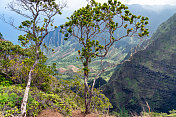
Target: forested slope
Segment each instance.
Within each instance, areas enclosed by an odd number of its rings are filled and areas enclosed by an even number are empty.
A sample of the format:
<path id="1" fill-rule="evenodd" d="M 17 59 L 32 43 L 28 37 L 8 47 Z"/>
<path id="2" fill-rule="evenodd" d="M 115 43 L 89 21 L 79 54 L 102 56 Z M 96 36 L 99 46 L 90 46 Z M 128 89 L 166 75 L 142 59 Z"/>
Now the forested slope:
<path id="1" fill-rule="evenodd" d="M 104 90 L 104 92 L 110 100 L 113 105 L 115 110 L 118 110 L 124 108 L 132 112 L 136 112 L 140 113 L 143 109 L 148 110 L 147 103 L 148 103 L 152 111 L 161 112 L 168 112 L 176 107 L 176 99 L 175 101 L 176 95 L 176 56 L 176 14 L 175 14 L 165 22 L 160 25 L 155 33 L 151 39 L 151 43 L 146 50 L 140 51 L 135 54 L 129 62 L 126 62 L 122 65 L 117 67 L 117 70 L 113 74 L 110 79 L 110 80 Z"/>

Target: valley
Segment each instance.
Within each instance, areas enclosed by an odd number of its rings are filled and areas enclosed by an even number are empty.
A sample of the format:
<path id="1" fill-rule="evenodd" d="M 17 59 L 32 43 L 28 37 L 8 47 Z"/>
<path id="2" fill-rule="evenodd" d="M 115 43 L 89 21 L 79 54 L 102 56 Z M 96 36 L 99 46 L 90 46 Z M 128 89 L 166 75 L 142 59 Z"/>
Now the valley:
<path id="1" fill-rule="evenodd" d="M 90 77 L 94 77 L 97 73 L 108 66 L 114 66 L 120 64 L 125 60 L 123 59 L 128 59 L 129 53 L 134 53 L 134 47 L 139 47 L 142 49 L 146 47 L 151 42 L 146 40 L 150 40 L 151 36 L 155 31 L 160 24 L 168 18 L 174 13 L 175 9 L 174 7 L 167 7 L 161 6 L 163 9 L 160 11 L 164 13 L 162 13 L 147 9 L 149 6 L 132 5 L 128 7 L 131 10 L 136 14 L 139 15 L 144 14 L 148 17 L 150 22 L 148 26 L 147 27 L 149 28 L 150 32 L 150 37 L 148 37 L 143 40 L 147 41 L 140 47 L 141 42 L 132 37 L 120 41 L 113 46 L 107 56 L 101 60 L 102 59 L 95 59 L 93 63 L 90 64 L 91 69 L 91 73 Z M 49 33 L 49 34 L 43 42 L 47 45 L 49 50 L 43 49 L 48 58 L 47 63 L 45 64 L 50 65 L 53 63 L 57 63 L 56 64 L 58 71 L 61 71 L 58 69 L 64 69 L 65 72 L 62 71 L 62 76 L 56 76 L 59 78 L 63 78 L 69 79 L 74 75 L 79 75 L 77 72 L 81 72 L 82 68 L 81 61 L 77 59 L 78 55 L 78 51 L 81 47 L 81 46 L 76 39 L 72 38 L 66 41 L 64 41 L 64 35 L 60 32 L 60 28 L 59 28 L 54 31 Z M 115 67 L 110 67 L 99 77 L 101 77 L 107 81 L 109 80 L 113 72 Z M 67 67 L 70 65 L 75 65 L 73 66 L 77 68 L 75 69 L 80 69 L 76 72 L 74 72 L 70 69 Z M 54 49 L 55 51 L 54 53 L 50 50 Z M 136 10 L 134 9 L 139 9 L 141 10 Z"/>
<path id="2" fill-rule="evenodd" d="M 18 40 L 22 45 L 16 45 L 6 39 L 0 29 L 0 117 L 38 117 L 43 116 L 86 117 L 90 115 L 92 117 L 102 116 L 113 117 L 175 117 L 176 115 L 176 59 L 176 9 L 174 5 L 149 5 L 129 4 L 125 5 L 116 0 L 110 0 L 102 4 L 94 0 L 90 0 L 87 6 L 81 7 L 73 12 L 72 15 L 66 18 L 65 23 L 58 26 L 54 26 L 54 22 L 59 22 L 59 19 L 55 20 L 53 16 L 62 14 L 62 8 L 66 7 L 64 3 L 59 3 L 59 7 L 55 1 L 41 0 L 24 2 L 23 0 L 19 0 L 23 4 L 17 4 L 27 11 L 26 15 L 22 14 L 22 11 L 14 10 L 15 6 L 11 6 L 11 10 L 28 19 L 22 22 L 16 29 L 23 31 L 24 35 L 19 35 Z M 33 8 L 37 12 L 32 12 Z M 32 13 L 31 17 L 28 12 Z"/>

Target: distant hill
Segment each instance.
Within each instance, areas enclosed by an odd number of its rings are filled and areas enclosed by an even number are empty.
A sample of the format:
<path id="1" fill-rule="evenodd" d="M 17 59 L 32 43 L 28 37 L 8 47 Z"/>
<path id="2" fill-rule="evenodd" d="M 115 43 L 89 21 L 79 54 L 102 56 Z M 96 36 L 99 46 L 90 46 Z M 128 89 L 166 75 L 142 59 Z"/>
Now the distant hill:
<path id="1" fill-rule="evenodd" d="M 125 63 L 117 67 L 115 72 L 114 72 L 104 90 L 104 94 L 109 98 L 114 107 L 115 112 L 116 111 L 123 108 L 131 112 L 136 112 L 140 113 L 144 108 L 147 112 L 148 110 L 146 102 L 150 105 L 151 111 L 158 112 L 168 112 L 169 110 L 176 109 L 176 51 L 176 14 L 175 14 L 165 22 L 160 25 L 157 30 L 154 34 L 151 39 L 151 43 L 146 50 L 140 51 L 136 53 L 133 57 L 131 61 Z"/>

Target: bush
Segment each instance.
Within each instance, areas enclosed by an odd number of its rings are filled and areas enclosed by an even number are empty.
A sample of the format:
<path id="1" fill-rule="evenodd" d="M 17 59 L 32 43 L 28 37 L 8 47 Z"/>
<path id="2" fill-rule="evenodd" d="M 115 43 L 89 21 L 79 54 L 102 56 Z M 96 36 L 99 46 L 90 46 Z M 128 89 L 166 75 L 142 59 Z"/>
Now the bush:
<path id="1" fill-rule="evenodd" d="M 72 111 L 75 106 L 73 102 L 70 102 L 69 97 L 65 99 L 64 100 L 58 95 L 51 92 L 52 93 L 46 93 L 41 91 L 36 88 L 32 88 L 29 95 L 27 107 L 27 115 L 30 116 L 34 116 L 34 117 L 42 110 L 46 108 L 51 108 L 57 110 L 65 115 L 71 114 Z M 0 89 L 0 110 L 5 117 L 9 117 L 13 115 L 16 116 L 20 113 L 20 108 L 23 94 L 24 90 L 22 87 L 18 86 L 2 86 L 1 84 Z M 73 103 L 71 106 L 70 103 Z M 67 99 L 67 101 L 65 100 Z"/>
<path id="2" fill-rule="evenodd" d="M 0 85 L 7 86 L 9 86 L 13 84 L 12 82 L 13 81 L 9 79 L 9 80 L 5 78 L 5 74 L 4 76 L 1 72 L 0 75 Z"/>
<path id="3" fill-rule="evenodd" d="M 56 90 L 55 88 L 55 92 L 60 93 L 63 97 L 66 91 L 67 93 L 70 97 L 82 111 L 85 111 L 84 100 L 84 85 L 79 77 L 77 77 L 73 80 L 60 80 L 58 84 Z M 112 107 L 111 103 L 110 103 L 108 98 L 103 94 L 102 95 L 101 90 L 94 88 L 94 90 L 91 106 L 91 112 L 94 112 L 107 113 L 108 110 L 109 112 L 109 108 Z"/>
<path id="4" fill-rule="evenodd" d="M 27 106 L 27 115 L 29 116 L 33 116 L 35 117 L 38 113 L 44 109 L 48 108 L 57 110 L 58 111 L 64 115 L 71 115 L 72 110 L 78 109 L 84 111 L 85 111 L 84 100 L 84 96 L 83 98 L 84 92 L 84 86 L 79 78 L 77 78 L 73 80 L 67 81 L 69 80 L 57 80 L 56 78 L 52 77 L 51 76 L 50 89 L 51 90 L 44 91 L 46 92 L 40 90 L 36 87 L 31 87 L 29 94 L 29 96 Z M 20 113 L 21 102 L 24 94 L 24 87 L 21 86 L 25 84 L 11 85 L 11 83 L 7 84 L 9 85 L 5 85 L 1 82 L 11 82 L 5 79 L 1 79 L 0 92 L 0 110 L 5 117 L 16 116 Z M 109 110 L 107 110 L 111 105 L 108 98 L 107 98 L 102 94 L 100 90 L 94 89 L 94 92 L 92 100 L 91 108 L 92 112 L 106 112 Z"/>

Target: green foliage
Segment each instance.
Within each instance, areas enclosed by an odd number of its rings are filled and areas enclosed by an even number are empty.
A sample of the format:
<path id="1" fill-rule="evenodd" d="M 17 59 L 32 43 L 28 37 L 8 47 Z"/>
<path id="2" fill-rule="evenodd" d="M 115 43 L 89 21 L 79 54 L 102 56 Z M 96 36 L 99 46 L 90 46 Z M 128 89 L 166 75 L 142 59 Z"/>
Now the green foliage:
<path id="1" fill-rule="evenodd" d="M 129 113 L 127 110 L 123 109 L 119 112 L 121 113 L 118 113 L 114 111 L 110 113 L 111 115 L 119 117 L 137 117 L 135 116 L 140 117 L 175 117 L 176 115 L 176 110 L 169 111 L 169 113 L 164 113 L 150 112 L 142 112 L 140 113 L 142 114 L 138 115 L 135 113 Z"/>
<path id="2" fill-rule="evenodd" d="M 127 31 L 127 35 L 124 35 L 124 37 L 130 36 L 138 32 L 139 37 L 142 37 L 149 34 L 148 29 L 144 28 L 147 23 L 148 25 L 148 18 L 146 17 L 133 15 L 132 13 L 129 13 L 128 7 L 127 7 L 119 2 L 113 1 L 109 1 L 108 3 L 104 3 L 103 5 L 98 3 L 93 0 L 91 0 L 89 4 L 85 7 L 81 8 L 78 10 L 74 12 L 72 16 L 68 18 L 70 20 L 60 27 L 64 29 L 64 27 L 68 27 L 68 29 L 67 30 L 61 30 L 65 32 L 65 38 L 67 38 L 71 36 L 74 36 L 80 40 L 79 41 L 83 46 L 82 50 L 78 50 L 78 54 L 80 55 L 80 59 L 83 61 L 83 65 L 86 66 L 87 62 L 85 61 L 88 60 L 90 64 L 92 58 L 98 56 L 101 51 L 109 49 L 115 41 L 119 39 L 115 39 L 113 35 L 115 31 L 116 30 L 124 25 L 124 27 Z M 110 31 L 110 35 L 109 40 L 105 40 L 106 44 L 104 45 L 100 44 L 98 40 L 93 40 L 97 35 L 106 31 Z M 118 22 L 115 19 L 120 17 L 121 21 L 126 23 L 122 24 L 122 26 L 118 26 Z M 128 26 L 129 23 L 134 24 L 134 28 L 131 28 L 130 25 Z M 80 36 L 76 36 L 79 32 L 81 34 Z M 75 30 L 75 27 L 79 29 L 79 31 Z M 123 36 L 119 38 L 123 38 Z M 85 70 L 89 70 L 87 69 L 85 68 Z"/>
<path id="3" fill-rule="evenodd" d="M 118 114 L 118 117 L 128 117 L 129 116 L 128 111 L 124 108 L 120 108 L 120 110 Z"/>
<path id="4" fill-rule="evenodd" d="M 175 36 L 176 38 L 175 31 L 176 14 L 170 18 L 165 22 L 159 26 L 156 32 L 152 37 L 150 41 L 148 40 L 151 44 L 144 50 L 136 53 L 134 57 L 132 58 L 130 62 L 126 62 L 119 68 L 115 71 L 111 78 L 112 78 L 110 83 L 106 85 L 104 92 L 108 98 L 108 95 L 115 110 L 120 107 L 122 108 L 123 106 L 129 111 L 133 110 L 139 114 L 146 106 L 146 100 L 148 103 L 152 110 L 156 112 L 170 112 L 168 111 L 175 108 L 176 102 L 174 99 L 176 98 L 175 94 L 173 92 L 175 89 L 176 84 L 172 81 L 175 80 L 175 75 L 174 66 L 176 66 L 176 60 L 175 62 L 176 53 L 176 49 L 175 42 L 176 44 Z M 115 84 L 121 84 L 119 85 L 113 85 Z M 120 94 L 117 97 L 116 94 Z"/>
<path id="5" fill-rule="evenodd" d="M 9 80 L 5 78 L 5 75 L 1 75 L 0 73 L 0 85 L 4 86 L 8 86 L 12 85 L 12 80 L 11 79 Z"/>
<path id="6" fill-rule="evenodd" d="M 129 11 L 127 6 L 126 6 L 120 2 L 109 0 L 108 3 L 104 3 L 104 4 L 99 3 L 94 0 L 90 0 L 86 7 L 83 7 L 78 10 L 75 11 L 71 16 L 67 18 L 69 21 L 65 23 L 65 24 L 61 26 L 61 32 L 65 33 L 65 40 L 72 36 L 73 37 L 79 40 L 79 42 L 82 46 L 82 50 L 78 50 L 79 58 L 81 61 L 83 66 L 85 86 L 85 90 L 84 94 L 85 98 L 86 114 L 90 112 L 90 110 L 89 109 L 92 97 L 94 85 L 90 88 L 87 83 L 87 82 L 89 78 L 89 71 L 90 73 L 89 65 L 92 61 L 94 59 L 97 57 L 101 57 L 102 58 L 106 56 L 109 50 L 115 42 L 120 40 L 126 37 L 131 37 L 137 35 L 139 37 L 149 36 L 148 28 L 147 30 L 144 26 L 148 24 L 148 17 L 141 16 L 137 16 L 133 14 Z M 115 31 L 120 30 L 122 29 L 126 32 L 124 35 L 120 35 L 119 37 L 115 38 Z M 100 34 L 105 32 L 109 32 L 108 33 L 105 37 L 101 37 Z M 98 42 L 100 41 L 95 39 L 99 37 L 102 41 L 103 42 Z M 120 25 L 119 24 L 119 20 L 120 22 L 121 20 Z"/>
<path id="7" fill-rule="evenodd" d="M 28 17 L 29 19 L 22 22 L 21 21 L 21 25 L 18 27 L 19 29 L 24 31 L 28 33 L 27 34 L 19 36 L 19 41 L 21 42 L 22 46 L 26 46 L 29 42 L 33 41 L 38 44 L 35 45 L 40 46 L 42 44 L 43 40 L 46 36 L 49 33 L 47 32 L 51 29 L 49 27 L 57 28 L 57 26 L 53 26 L 53 16 L 57 15 L 55 14 L 60 14 L 61 16 L 61 7 L 53 0 L 36 0 L 38 1 L 33 0 L 35 1 L 30 1 L 28 2 L 30 3 L 26 4 L 28 8 L 27 10 L 31 11 L 33 16 L 34 17 Z M 29 8 L 29 7 L 36 11 L 35 15 Z M 42 13 L 43 17 L 44 15 L 43 22 L 40 18 Z M 54 15 L 49 15 L 48 13 L 52 14 Z M 40 20 L 40 23 L 37 21 Z M 26 9 L 22 7 L 22 9 Z"/>
<path id="8" fill-rule="evenodd" d="M 72 101 L 69 102 L 75 102 L 68 105 L 75 105 L 74 107 L 83 111 L 85 111 L 85 107 L 84 90 L 84 85 L 79 77 L 76 76 L 76 78 L 71 80 L 64 80 L 62 79 L 57 82 L 55 87 L 58 87 L 52 90 L 59 95 L 60 93 L 61 98 L 63 98 L 65 100 L 67 98 Z M 102 94 L 100 90 L 96 89 L 94 89 L 93 97 L 91 105 L 91 112 L 107 112 L 109 107 L 111 107 L 111 103 L 110 103 L 108 98 L 104 95 Z M 68 97 L 64 95 L 69 95 L 69 97 Z"/>
<path id="9" fill-rule="evenodd" d="M 168 113 L 164 113 L 150 112 L 140 112 L 142 113 L 140 115 L 135 114 L 137 113 L 130 113 L 130 115 L 126 109 L 126 111 L 122 110 L 120 113 L 114 112 L 114 111 L 110 113 L 111 115 L 119 117 L 137 117 L 135 116 L 140 117 L 175 117 L 176 115 L 175 110 L 173 110 Z"/>
<path id="10" fill-rule="evenodd" d="M 52 77 L 57 74 L 56 71 L 57 71 L 56 69 L 56 65 L 54 62 L 53 65 L 49 66 L 45 65 L 44 62 L 40 62 L 36 67 L 33 72 L 33 78 L 34 78 L 32 82 L 32 85 L 36 86 L 37 88 L 43 91 L 48 92 L 51 90 L 51 86 L 50 86 L 52 82 Z"/>
<path id="11" fill-rule="evenodd" d="M 10 117 L 12 115 L 18 115 L 20 112 L 19 108 L 19 104 L 20 104 L 22 99 L 19 95 L 19 94 L 22 95 L 21 92 L 22 91 L 21 88 L 16 87 L 12 86 L 4 86 L 0 85 L 0 109 L 2 113 L 5 117 Z"/>
<path id="12" fill-rule="evenodd" d="M 63 99 L 58 95 L 51 92 L 49 93 L 45 93 L 35 88 L 33 88 L 30 92 L 27 107 L 27 115 L 31 116 L 35 116 L 42 110 L 47 108 L 51 108 L 57 110 L 62 113 L 66 115 L 70 114 L 73 109 L 74 108 L 75 108 L 73 104 L 71 106 L 70 104 L 72 100 L 67 100 L 70 98 L 68 97 L 64 99 Z M 1 89 L 0 94 L 0 110 L 5 117 L 9 117 L 12 115 L 18 115 L 20 112 L 20 107 L 24 90 L 19 86 L 7 86 L 9 87 L 3 86 L 1 84 L 0 89 Z"/>
<path id="13" fill-rule="evenodd" d="M 61 47 L 54 55 L 53 53 L 51 57 L 49 54 L 46 64 L 49 65 L 50 65 L 55 62 L 57 68 L 62 68 L 66 69 L 66 71 L 62 73 L 63 72 L 58 72 L 63 75 L 61 75 L 55 76 L 58 78 L 72 79 L 75 78 L 72 76 L 82 74 L 80 73 L 75 72 L 70 69 L 69 70 L 69 65 L 73 65 L 79 69 L 81 72 L 82 65 L 81 60 L 76 58 L 76 56 L 78 56 L 78 51 L 70 52 L 70 46 L 73 46 L 68 44 L 61 46 Z M 103 64 L 104 67 L 110 66 L 114 64 L 120 63 L 120 60 L 123 60 L 127 54 L 126 50 L 124 53 L 125 48 L 119 48 L 119 49 L 112 47 L 106 57 L 103 60 L 103 62 L 101 65 L 101 59 L 97 58 L 95 59 L 89 64 L 91 69 L 91 72 L 89 72 L 89 76 L 90 80 L 92 80 L 97 72 L 101 70 L 102 68 L 102 64 Z M 101 77 L 107 81 L 109 80 L 113 72 L 113 68 L 109 68 L 99 77 Z M 65 43 L 70 43 L 70 41 L 66 41 Z M 71 53 L 69 54 L 67 56 L 67 53 Z"/>
<path id="14" fill-rule="evenodd" d="M 46 92 L 50 90 L 51 78 L 53 76 L 56 74 L 56 66 L 53 62 L 53 65 L 49 66 L 45 65 L 46 58 L 47 57 L 43 56 L 40 61 L 35 68 L 32 73 L 33 80 L 32 81 L 32 86 L 36 86 L 39 89 Z M 22 70 L 21 71 L 17 71 L 21 74 L 16 74 L 16 76 L 15 78 L 21 77 L 20 78 L 23 82 L 26 81 L 27 81 L 28 74 L 32 65 L 34 62 L 34 60 L 30 58 L 27 58 L 22 61 L 23 65 L 22 63 L 22 68 L 18 70 Z"/>
<path id="15" fill-rule="evenodd" d="M 0 39 L 4 39 L 2 33 L 0 33 Z"/>
<path id="16" fill-rule="evenodd" d="M 24 17 L 28 19 L 24 21 L 23 21 L 19 27 L 18 28 L 18 29 L 23 31 L 27 34 L 21 35 L 20 35 L 18 39 L 21 43 L 22 46 L 30 47 L 32 51 L 31 54 L 30 58 L 26 58 L 28 59 L 27 61 L 28 61 L 30 67 L 26 71 L 28 75 L 27 84 L 30 90 L 31 81 L 34 80 L 42 85 L 38 86 L 45 91 L 49 90 L 50 85 L 49 87 L 50 82 L 49 75 L 48 77 L 46 76 L 51 74 L 52 70 L 49 69 L 44 65 L 39 64 L 42 63 L 46 62 L 40 49 L 41 46 L 45 37 L 48 35 L 49 31 L 55 27 L 53 26 L 54 20 L 54 16 L 58 14 L 62 15 L 60 10 L 64 7 L 64 6 L 56 4 L 54 0 L 30 0 L 26 2 L 17 0 L 16 3 L 14 2 L 11 3 L 11 10 Z M 29 90 L 26 89 L 23 100 L 21 106 L 21 115 L 22 115 L 26 116 L 26 105 L 27 103 Z M 28 11 L 30 15 L 21 13 L 22 10 Z M 37 79 L 34 79 L 33 73 L 39 75 Z M 30 64 L 31 62 L 33 64 L 31 66 Z M 17 6 L 20 8 L 15 8 Z M 47 70 L 51 70 L 49 71 L 47 73 Z M 46 47 L 44 43 L 45 49 Z M 32 60 L 33 61 L 29 61 L 28 60 Z M 37 71 L 37 67 L 38 65 L 38 69 Z M 55 28 L 57 28 L 56 25 Z"/>
<path id="17" fill-rule="evenodd" d="M 108 98 L 103 94 L 102 94 L 101 90 L 95 89 L 94 87 L 93 99 L 92 97 L 91 108 L 91 112 L 96 112 L 97 111 L 101 113 L 101 112 L 108 113 L 109 108 L 113 108 L 112 107 L 111 103 L 110 103 Z"/>
<path id="18" fill-rule="evenodd" d="M 65 32 L 65 37 L 66 41 L 70 36 L 73 36 L 78 39 L 80 44 L 83 46 L 82 50 L 78 50 L 79 57 L 81 60 L 84 67 L 83 69 L 85 74 L 88 74 L 89 70 L 88 66 L 91 62 L 93 58 L 106 56 L 107 53 L 109 49 L 115 41 L 118 41 L 125 37 L 132 36 L 137 33 L 139 37 L 143 37 L 149 34 L 148 29 L 144 28 L 148 23 L 148 18 L 143 16 L 137 16 L 132 14 L 128 9 L 128 7 L 121 3 L 116 1 L 108 1 L 108 3 L 100 4 L 93 0 L 91 0 L 89 4 L 85 7 L 81 8 L 73 13 L 68 19 L 69 21 L 65 23 L 65 24 L 61 26 L 61 31 Z M 104 39 L 103 37 L 99 37 L 105 40 L 103 41 L 105 42 L 100 44 L 98 40 L 94 40 L 95 37 L 106 31 L 110 33 L 108 39 Z M 118 29 L 122 28 L 124 27 L 127 32 L 126 34 L 117 38 L 118 39 L 114 38 L 114 32 Z M 120 27 L 118 21 L 116 21 L 118 18 L 122 21 Z"/>
<path id="19" fill-rule="evenodd" d="M 13 45 L 12 42 L 8 41 L 6 41 L 0 40 L 0 72 L 5 73 L 3 74 L 7 74 L 5 75 L 10 78 L 11 76 L 11 78 L 14 82 L 18 82 L 18 80 L 14 81 L 16 80 L 14 79 L 17 73 L 18 74 L 20 75 L 21 71 L 20 72 L 22 65 L 22 61 L 23 59 L 28 57 L 30 56 L 29 51 L 28 49 L 24 49 L 22 48 L 18 45 Z"/>
<path id="20" fill-rule="evenodd" d="M 84 93 L 84 89 L 83 85 L 77 77 L 75 80 L 66 81 L 68 80 L 58 80 L 55 78 L 50 78 L 52 79 L 51 88 L 47 93 L 41 91 L 36 88 L 37 87 L 32 87 L 32 88 L 29 94 L 29 98 L 27 106 L 27 115 L 30 116 L 35 116 L 42 110 L 48 108 L 54 109 L 60 112 L 65 115 L 70 115 L 73 110 L 78 109 L 79 109 L 83 111 L 85 110 L 84 103 L 84 99 L 83 95 Z M 20 105 L 21 103 L 24 90 L 20 85 L 18 86 L 13 85 L 7 86 L 0 85 L 0 110 L 4 116 L 9 117 L 12 115 L 18 115 L 20 112 Z M 100 90 L 94 89 L 94 94 L 92 102 L 91 107 L 92 112 L 104 112 L 108 111 L 107 109 L 112 105 L 109 103 L 109 99 L 104 96 L 101 92 Z"/>
<path id="21" fill-rule="evenodd" d="M 142 112 L 141 117 L 149 117 L 147 116 L 154 117 L 175 117 L 176 115 L 176 110 L 171 110 L 173 111 L 169 111 L 169 115 L 168 113 L 162 113 L 150 112 L 146 113 L 148 112 Z"/>
<path id="22" fill-rule="evenodd" d="M 29 49 L 24 49 L 22 48 L 18 45 L 13 45 L 11 42 L 7 41 L 0 41 L 0 49 L 1 47 L 0 56 L 0 72 L 7 74 L 8 80 L 3 78 L 0 80 L 1 84 L 7 85 L 13 81 L 13 82 L 17 84 L 27 82 L 27 80 L 30 69 L 34 63 L 35 57 L 34 47 L 32 47 Z M 32 86 L 33 85 L 44 91 L 48 91 L 50 89 L 51 77 L 50 75 L 55 75 L 56 73 L 56 64 L 52 63 L 54 64 L 50 66 L 45 65 L 45 63 L 47 59 L 40 50 L 40 55 L 39 55 L 41 59 L 34 70 L 32 75 L 34 78 L 32 82 Z M 8 81 L 10 78 L 12 81 Z"/>

